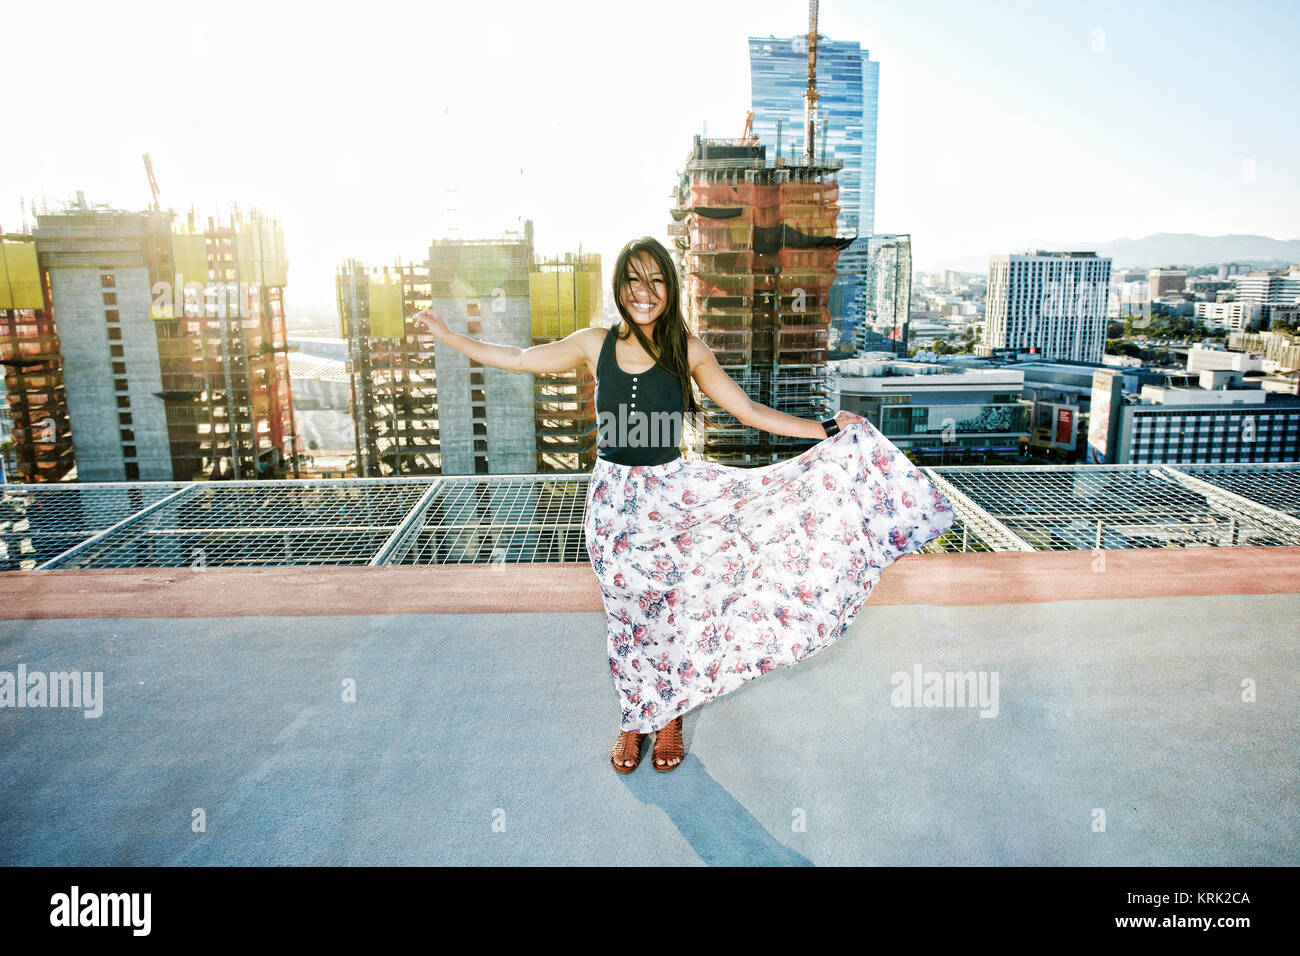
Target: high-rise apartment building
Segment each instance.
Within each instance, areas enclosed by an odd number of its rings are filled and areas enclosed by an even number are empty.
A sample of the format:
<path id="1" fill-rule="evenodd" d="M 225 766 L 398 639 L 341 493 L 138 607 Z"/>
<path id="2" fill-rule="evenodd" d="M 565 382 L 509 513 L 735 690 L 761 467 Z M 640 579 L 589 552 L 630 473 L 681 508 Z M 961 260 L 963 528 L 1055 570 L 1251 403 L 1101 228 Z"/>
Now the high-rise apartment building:
<path id="1" fill-rule="evenodd" d="M 1095 252 L 1055 252 L 1039 250 L 1018 254 L 990 255 L 985 334 L 975 352 L 984 356 L 1001 349 L 1036 350 L 1040 357 L 1100 363 L 1104 354 L 1111 258 L 1098 257 Z"/>
<path id="2" fill-rule="evenodd" d="M 869 236 L 867 262 L 866 283 L 863 300 L 863 319 L 854 332 L 854 345 L 860 350 L 891 353 L 903 357 L 908 355 L 908 318 L 910 310 L 912 277 L 912 263 L 910 235 Z"/>
<path id="3" fill-rule="evenodd" d="M 879 65 L 857 41 L 834 41 L 817 34 L 817 128 L 819 141 L 814 144 L 817 161 L 842 163 L 837 179 L 839 190 L 838 235 L 859 237 L 858 241 L 844 249 L 837 262 L 837 279 L 829 302 L 833 321 L 841 337 L 848 337 L 862 317 L 862 298 L 865 286 L 868 250 L 866 239 L 874 232 L 874 212 Z M 749 37 L 753 132 L 765 147 L 768 165 L 800 161 L 805 149 L 804 98 L 808 75 L 807 35 L 788 37 Z"/>

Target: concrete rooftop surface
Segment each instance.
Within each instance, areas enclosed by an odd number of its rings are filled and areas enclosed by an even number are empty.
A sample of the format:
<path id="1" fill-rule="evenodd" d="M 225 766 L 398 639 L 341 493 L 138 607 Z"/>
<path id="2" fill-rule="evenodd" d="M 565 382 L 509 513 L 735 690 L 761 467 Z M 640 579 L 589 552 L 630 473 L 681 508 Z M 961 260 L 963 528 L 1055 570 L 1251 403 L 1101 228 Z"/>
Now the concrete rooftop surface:
<path id="1" fill-rule="evenodd" d="M 603 605 L 589 564 L 11 571 L 0 574 L 0 672 L 103 672 L 100 717 L 69 707 L 0 708 L 0 863 L 12 865 L 412 864 L 1079 865 L 1295 865 L 1300 818 L 1300 550 L 1289 546 L 909 555 L 888 570 L 842 641 L 790 670 L 781 668 L 686 716 L 687 759 L 674 773 L 655 773 L 647 740 L 637 772 L 618 776 L 606 758 L 618 728 L 616 697 L 607 667 Z M 973 672 L 993 695 L 980 706 L 898 706 L 897 674 Z"/>

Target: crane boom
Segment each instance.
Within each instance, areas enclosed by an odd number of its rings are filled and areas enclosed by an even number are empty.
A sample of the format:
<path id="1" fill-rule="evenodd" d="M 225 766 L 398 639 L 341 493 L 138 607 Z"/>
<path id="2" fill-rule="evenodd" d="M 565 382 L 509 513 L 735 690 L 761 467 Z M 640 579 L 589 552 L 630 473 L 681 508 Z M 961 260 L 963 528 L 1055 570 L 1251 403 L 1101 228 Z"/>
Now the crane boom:
<path id="1" fill-rule="evenodd" d="M 153 211 L 160 211 L 160 207 L 158 202 L 159 190 L 158 185 L 153 170 L 149 153 L 144 153 L 143 159 L 153 199 Z"/>
<path id="2" fill-rule="evenodd" d="M 810 164 L 815 161 L 816 130 L 816 113 L 818 97 L 816 86 L 816 56 L 817 28 L 818 0 L 809 0 L 809 29 L 807 41 L 808 55 L 808 77 L 805 95 L 805 162 Z"/>

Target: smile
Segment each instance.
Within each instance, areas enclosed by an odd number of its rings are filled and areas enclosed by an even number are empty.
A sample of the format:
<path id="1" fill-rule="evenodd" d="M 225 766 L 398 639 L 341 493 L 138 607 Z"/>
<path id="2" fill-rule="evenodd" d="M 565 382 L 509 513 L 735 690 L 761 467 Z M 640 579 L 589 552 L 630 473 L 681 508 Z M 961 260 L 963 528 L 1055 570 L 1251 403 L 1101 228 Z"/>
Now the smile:
<path id="1" fill-rule="evenodd" d="M 643 304 L 634 302 L 632 305 L 632 309 L 646 313 L 652 312 L 657 306 L 657 304 Z"/>

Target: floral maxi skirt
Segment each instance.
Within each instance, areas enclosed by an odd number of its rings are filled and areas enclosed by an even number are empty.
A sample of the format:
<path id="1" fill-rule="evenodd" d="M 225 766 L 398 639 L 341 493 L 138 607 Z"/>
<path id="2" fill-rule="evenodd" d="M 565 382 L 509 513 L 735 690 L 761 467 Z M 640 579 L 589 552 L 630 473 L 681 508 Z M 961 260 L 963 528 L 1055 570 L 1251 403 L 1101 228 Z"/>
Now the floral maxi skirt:
<path id="1" fill-rule="evenodd" d="M 662 728 L 683 712 L 733 690 L 779 665 L 790 666 L 831 645 L 846 632 L 886 566 L 942 535 L 956 518 L 947 498 L 875 427 L 866 421 L 854 424 L 792 458 L 753 469 L 679 458 L 658 466 L 627 466 L 598 458 L 589 482 L 584 523 L 587 549 L 603 595 L 608 626 L 608 662 L 621 702 L 621 730 L 647 733 Z"/>

